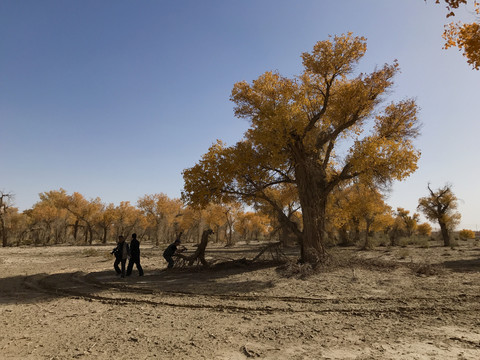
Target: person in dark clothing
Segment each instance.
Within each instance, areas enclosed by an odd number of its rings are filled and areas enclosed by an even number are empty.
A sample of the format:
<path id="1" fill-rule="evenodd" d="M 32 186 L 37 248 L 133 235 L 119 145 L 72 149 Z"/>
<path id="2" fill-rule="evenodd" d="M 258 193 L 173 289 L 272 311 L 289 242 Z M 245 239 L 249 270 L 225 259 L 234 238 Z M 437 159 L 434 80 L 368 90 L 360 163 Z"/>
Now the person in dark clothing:
<path id="1" fill-rule="evenodd" d="M 120 235 L 118 240 L 117 247 L 113 249 L 112 254 L 116 255 L 115 256 L 114 268 L 117 274 L 122 276 L 120 277 L 124 278 L 125 276 L 125 269 L 126 261 L 129 256 L 129 251 L 130 253 L 129 247 L 125 240 L 125 238 L 121 235 Z M 121 269 L 119 268 L 118 264 L 121 264 Z"/>
<path id="2" fill-rule="evenodd" d="M 133 266 L 135 264 L 140 276 L 143 276 L 144 274 L 143 270 L 140 264 L 140 244 L 136 237 L 135 233 L 132 234 L 132 239 L 130 243 L 130 257 L 127 269 L 127 271 L 126 275 L 129 276 L 132 274 Z"/>
<path id="3" fill-rule="evenodd" d="M 174 265 L 174 261 L 171 257 L 177 252 L 178 246 L 179 246 L 181 242 L 180 237 L 181 239 L 182 232 L 180 232 L 177 237 L 175 241 L 166 248 L 163 254 L 163 256 L 168 263 L 167 269 L 168 268 L 172 268 Z M 184 247 L 178 251 L 184 251 L 187 249 Z"/>
<path id="4" fill-rule="evenodd" d="M 181 242 L 180 239 L 177 238 L 174 243 L 170 244 L 165 250 L 163 254 L 163 256 L 168 263 L 168 264 L 167 268 L 171 268 L 174 266 L 174 262 L 172 258 L 172 257 L 175 253 L 177 250 L 177 248 Z"/>

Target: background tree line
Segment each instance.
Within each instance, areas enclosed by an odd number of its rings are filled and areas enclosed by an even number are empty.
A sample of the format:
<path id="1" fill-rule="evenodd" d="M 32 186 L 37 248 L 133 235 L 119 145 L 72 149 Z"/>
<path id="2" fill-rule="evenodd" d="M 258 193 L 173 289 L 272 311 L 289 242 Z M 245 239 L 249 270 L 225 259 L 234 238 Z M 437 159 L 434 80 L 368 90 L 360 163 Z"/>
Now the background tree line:
<path id="1" fill-rule="evenodd" d="M 271 232 L 268 217 L 260 212 L 244 211 L 240 204 L 212 205 L 204 209 L 198 209 L 186 206 L 181 199 L 171 198 L 162 193 L 142 196 L 134 206 L 126 200 L 118 205 L 104 203 L 100 198 L 88 199 L 78 192 L 69 194 L 63 189 L 39 193 L 39 201 L 30 208 L 22 212 L 15 208 L 12 194 L 0 193 L 0 232 L 3 246 L 70 244 L 95 244 L 116 241 L 119 235 L 128 236 L 135 232 L 140 239 L 157 245 L 172 242 L 179 232 L 183 232 L 182 239 L 196 243 L 205 227 L 215 230 L 214 241 L 223 242 L 230 245 L 239 240 L 263 240 L 269 237 Z"/>
<path id="2" fill-rule="evenodd" d="M 13 196 L 7 193 L 0 193 L 0 232 L 3 246 L 71 244 L 103 244 L 116 241 L 119 235 L 130 236 L 134 231 L 142 241 L 157 245 L 169 243 L 182 231 L 184 241 L 197 243 L 204 229 L 211 228 L 215 233 L 212 240 L 230 246 L 239 241 L 280 241 L 285 245 L 298 246 L 298 237 L 283 224 L 276 211 L 270 210 L 268 204 L 257 203 L 247 210 L 239 203 L 209 204 L 203 209 L 189 206 L 181 199 L 171 198 L 162 193 L 142 196 L 135 206 L 126 201 L 116 205 L 103 203 L 100 198 L 87 199 L 77 191 L 71 194 L 62 189 L 39 193 L 39 201 L 30 208 L 22 212 L 13 206 Z M 327 246 L 357 246 L 367 249 L 380 244 L 394 246 L 399 245 L 417 236 L 427 239 L 431 236 L 432 226 L 428 223 L 419 223 L 420 214 L 401 208 L 394 209 L 385 202 L 385 194 L 371 184 L 352 182 L 348 185 L 337 189 L 328 200 L 326 215 Z M 439 234 L 447 247 L 451 245 L 451 234 L 461 216 L 456 210 L 456 199 L 449 184 L 435 191 L 428 186 L 429 194 L 419 200 L 418 210 L 424 213 L 429 220 L 438 224 L 441 230 Z M 303 228 L 301 212 L 294 192 L 285 191 L 275 194 L 285 216 L 297 224 L 299 229 Z M 476 237 L 472 230 L 462 230 L 459 235 L 464 238 Z"/>

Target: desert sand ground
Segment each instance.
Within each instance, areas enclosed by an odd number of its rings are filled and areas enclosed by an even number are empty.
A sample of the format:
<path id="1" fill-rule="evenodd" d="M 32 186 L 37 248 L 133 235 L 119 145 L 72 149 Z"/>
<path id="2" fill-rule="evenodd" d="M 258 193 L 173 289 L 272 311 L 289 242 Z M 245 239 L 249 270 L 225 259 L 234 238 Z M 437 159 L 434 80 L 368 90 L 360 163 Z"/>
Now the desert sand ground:
<path id="1" fill-rule="evenodd" d="M 240 264 L 209 269 L 176 269 L 165 271 L 165 262 L 161 256 L 163 249 L 142 244 L 142 262 L 146 275 L 140 278 L 135 270 L 131 277 L 122 279 L 113 272 L 113 258 L 109 253 L 113 246 L 65 246 L 0 249 L 0 359 L 250 359 L 480 359 L 480 243 L 473 241 L 461 241 L 455 249 L 446 248 L 432 241 L 429 248 L 380 248 L 370 251 L 359 251 L 354 248 L 332 249 L 333 264 L 304 279 L 295 272 L 296 266 L 283 267 L 267 262 L 247 266 Z M 262 245 L 238 245 L 229 249 L 211 244 L 206 250 L 210 259 L 225 260 L 242 257 L 253 258 Z"/>

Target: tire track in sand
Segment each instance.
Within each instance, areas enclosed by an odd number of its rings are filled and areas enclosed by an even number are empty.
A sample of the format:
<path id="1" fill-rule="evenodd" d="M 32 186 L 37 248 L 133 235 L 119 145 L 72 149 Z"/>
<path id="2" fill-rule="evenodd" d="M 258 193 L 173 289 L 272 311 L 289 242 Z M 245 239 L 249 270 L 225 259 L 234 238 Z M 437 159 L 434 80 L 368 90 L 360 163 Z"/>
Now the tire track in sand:
<path id="1" fill-rule="evenodd" d="M 344 313 L 356 316 L 412 316 L 418 314 L 428 315 L 476 311 L 480 311 L 480 294 L 457 294 L 434 297 L 421 297 L 415 296 L 398 298 L 394 297 L 364 297 L 330 298 L 290 296 L 252 295 L 230 294 L 215 294 L 172 291 L 163 291 L 158 289 L 132 285 L 128 283 L 103 282 L 94 276 L 80 272 L 59 274 L 39 274 L 27 277 L 24 281 L 24 286 L 47 295 L 56 297 L 61 296 L 70 297 L 87 301 L 97 301 L 110 304 L 143 304 L 151 306 L 163 306 L 194 309 L 207 309 L 223 312 L 258 312 L 262 313 L 283 312 L 291 313 L 310 312 L 319 314 L 326 313 Z"/>

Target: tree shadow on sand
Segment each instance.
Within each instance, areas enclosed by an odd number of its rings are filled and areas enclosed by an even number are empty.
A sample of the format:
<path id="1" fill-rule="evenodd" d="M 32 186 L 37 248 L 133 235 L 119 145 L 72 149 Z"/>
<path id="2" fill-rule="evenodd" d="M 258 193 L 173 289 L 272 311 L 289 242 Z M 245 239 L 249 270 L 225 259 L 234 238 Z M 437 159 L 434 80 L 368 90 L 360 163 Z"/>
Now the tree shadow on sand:
<path id="1" fill-rule="evenodd" d="M 447 261 L 443 262 L 442 264 L 444 267 L 449 269 L 455 272 L 465 273 L 470 272 L 480 272 L 480 258 L 476 258 L 478 259 L 466 259 Z"/>
<path id="2" fill-rule="evenodd" d="M 270 279 L 258 278 L 248 275 L 257 270 L 270 268 L 279 265 L 271 262 L 221 268 L 204 269 L 195 267 L 185 269 L 157 270 L 147 272 L 141 278 L 135 270 L 130 277 L 120 278 L 113 270 L 107 270 L 89 273 L 81 272 L 73 272 L 50 274 L 38 274 L 0 278 L 0 304 L 19 304 L 44 302 L 52 299 L 66 297 L 77 297 L 96 298 L 98 294 L 107 292 L 113 296 L 124 296 L 140 294 L 152 294 L 173 293 L 199 295 L 222 295 L 245 294 L 252 292 L 259 292 L 274 286 Z"/>

